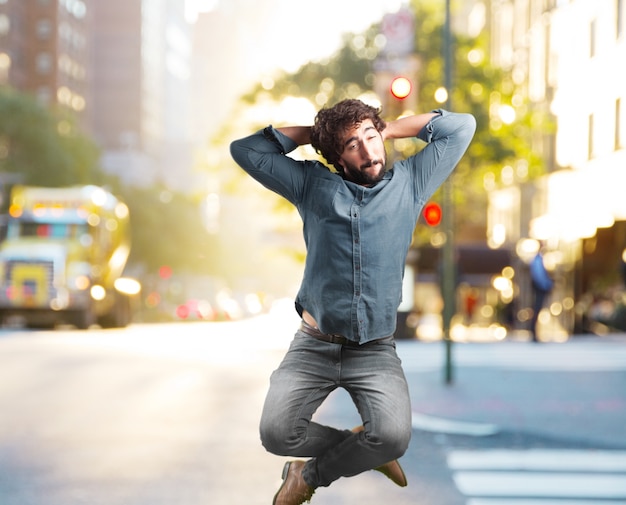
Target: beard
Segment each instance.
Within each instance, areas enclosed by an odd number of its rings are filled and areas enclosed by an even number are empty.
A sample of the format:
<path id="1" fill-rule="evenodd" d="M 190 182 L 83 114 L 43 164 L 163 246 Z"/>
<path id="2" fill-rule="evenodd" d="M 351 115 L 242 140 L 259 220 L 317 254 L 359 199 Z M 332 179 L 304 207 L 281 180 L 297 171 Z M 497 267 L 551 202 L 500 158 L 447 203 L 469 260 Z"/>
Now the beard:
<path id="1" fill-rule="evenodd" d="M 344 178 L 350 181 L 363 186 L 373 186 L 382 180 L 385 174 L 385 165 L 386 155 L 385 158 L 374 160 L 364 165 L 358 166 L 347 163 L 344 169 Z M 370 167 L 377 167 L 379 170 L 372 171 Z"/>

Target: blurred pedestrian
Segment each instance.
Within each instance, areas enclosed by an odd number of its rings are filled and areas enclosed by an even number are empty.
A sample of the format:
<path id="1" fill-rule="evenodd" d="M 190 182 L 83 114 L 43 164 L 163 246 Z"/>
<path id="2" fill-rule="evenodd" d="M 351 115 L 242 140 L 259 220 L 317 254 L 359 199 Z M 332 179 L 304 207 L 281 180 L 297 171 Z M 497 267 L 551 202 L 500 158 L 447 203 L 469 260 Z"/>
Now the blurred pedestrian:
<path id="1" fill-rule="evenodd" d="M 341 477 L 350 477 L 374 468 L 404 487 L 407 479 L 397 459 L 407 450 L 411 432 L 411 413 L 407 382 L 395 349 L 396 312 L 400 303 L 405 260 L 422 207 L 452 171 L 471 141 L 476 126 L 473 116 L 440 110 L 385 122 L 377 109 L 352 98 L 318 112 L 313 126 L 268 127 L 231 144 L 231 154 L 238 164 L 256 180 L 294 204 L 302 217 L 307 254 L 304 275 L 296 300 L 296 309 L 303 320 L 280 367 L 272 374 L 260 424 L 261 441 L 267 450 L 278 455 L 312 458 L 287 462 L 283 470 L 283 482 L 274 498 L 273 505 L 298 505 L 309 500 L 317 487 L 327 486 Z M 351 430 L 339 429 L 311 421 L 313 414 L 329 394 L 340 386 L 350 393 L 364 424 Z M 417 137 L 429 143 L 420 153 L 387 167 L 386 140 Z M 336 171 L 316 160 L 297 161 L 286 154 L 309 142 Z"/>
<path id="2" fill-rule="evenodd" d="M 468 326 L 472 324 L 474 317 L 474 313 L 479 300 L 479 292 L 475 287 L 467 286 L 463 292 L 463 301 L 464 317 L 465 321 Z"/>
<path id="3" fill-rule="evenodd" d="M 544 306 L 546 300 L 553 287 L 554 283 L 545 266 L 544 261 L 542 247 L 537 253 L 530 264 L 530 268 L 531 282 L 533 290 L 533 311 L 530 323 L 531 327 L 532 340 L 535 342 L 539 341 L 537 332 L 537 328 L 539 315 Z"/>

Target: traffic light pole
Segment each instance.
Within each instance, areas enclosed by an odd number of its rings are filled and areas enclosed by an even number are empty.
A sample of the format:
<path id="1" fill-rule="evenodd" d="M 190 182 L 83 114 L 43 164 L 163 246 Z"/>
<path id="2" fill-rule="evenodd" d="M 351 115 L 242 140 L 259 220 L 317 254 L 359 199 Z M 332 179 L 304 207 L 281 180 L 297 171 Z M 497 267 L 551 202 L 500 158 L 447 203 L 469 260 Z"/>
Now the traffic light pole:
<path id="1" fill-rule="evenodd" d="M 451 323 L 455 310 L 455 294 L 456 274 L 454 258 L 454 223 L 452 197 L 453 188 L 452 175 L 444 183 L 442 190 L 443 196 L 443 225 L 446 238 L 443 248 L 442 269 L 442 294 L 444 302 L 443 315 L 443 333 L 445 348 L 445 383 L 450 385 L 453 381 Z M 446 106 L 447 110 L 451 110 L 452 80 L 451 20 L 450 5 L 450 0 L 446 0 L 444 33 L 445 63 L 445 87 L 447 91 L 447 99 Z"/>

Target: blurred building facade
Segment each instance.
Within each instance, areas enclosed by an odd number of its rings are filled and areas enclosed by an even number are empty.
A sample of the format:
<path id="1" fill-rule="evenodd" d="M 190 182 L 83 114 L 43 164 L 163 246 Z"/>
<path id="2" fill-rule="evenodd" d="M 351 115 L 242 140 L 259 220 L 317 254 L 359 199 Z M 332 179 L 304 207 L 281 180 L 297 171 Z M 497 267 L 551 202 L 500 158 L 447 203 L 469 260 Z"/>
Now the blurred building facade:
<path id="1" fill-rule="evenodd" d="M 5 84 L 33 95 L 44 105 L 58 104 L 73 110 L 86 131 L 92 135 L 103 151 L 102 164 L 104 169 L 117 175 L 127 184 L 150 185 L 158 181 L 176 190 L 188 190 L 196 183 L 192 169 L 191 77 L 192 27 L 185 19 L 185 1 L 176 0 L 0 0 L 0 85 Z"/>
<path id="2" fill-rule="evenodd" d="M 108 0 L 104 2 L 92 2 L 93 18 L 93 40 L 92 81 L 94 89 L 93 114 L 93 134 L 104 150 L 102 162 L 105 169 L 131 184 L 144 185 L 160 182 L 173 189 L 183 190 L 193 186 L 191 130 L 190 73 L 192 28 L 185 19 L 184 3 L 176 0 Z"/>
<path id="3" fill-rule="evenodd" d="M 495 64 L 510 71 L 516 85 L 529 100 L 529 106 L 556 124 L 555 133 L 546 133 L 549 129 L 538 127 L 530 140 L 535 151 L 545 159 L 547 174 L 534 184 L 525 183 L 521 177 L 491 194 L 488 224 L 488 241 L 493 248 L 513 247 L 522 263 L 527 262 L 539 242 L 546 244 L 549 252 L 546 259 L 557 281 L 557 287 L 548 313 L 554 322 L 553 331 L 567 333 L 585 330 L 580 325 L 584 307 L 582 303 L 597 284 L 606 287 L 612 277 L 619 282 L 620 257 L 626 245 L 624 222 L 626 218 L 626 200 L 621 193 L 626 186 L 626 142 L 624 102 L 626 98 L 626 74 L 621 68 L 626 60 L 626 48 L 624 0 L 491 0 L 490 13 L 492 40 L 492 57 Z M 521 276 L 521 306 L 528 306 L 528 280 Z"/>
<path id="4" fill-rule="evenodd" d="M 89 68 L 91 61 L 92 40 L 90 34 L 92 12 L 88 0 L 0 0 L 0 85 L 8 85 L 36 96 L 40 102 L 46 105 L 58 103 L 74 111 L 84 126 L 89 125 L 91 112 L 90 104 L 91 96 Z"/>
<path id="5" fill-rule="evenodd" d="M 219 8 L 200 13 L 196 22 L 193 39 L 192 92 L 194 106 L 198 112 L 193 118 L 193 129 L 198 143 L 205 143 L 210 136 L 216 133 L 220 124 L 227 119 L 237 96 L 246 91 L 242 84 L 249 81 L 244 79 L 242 62 L 244 58 L 237 46 L 243 38 L 233 35 L 233 31 L 237 31 L 242 23 L 237 18 L 234 6 Z M 215 50 L 228 39 L 230 47 L 228 51 Z M 219 78 L 220 75 L 230 75 L 230 79 Z"/>

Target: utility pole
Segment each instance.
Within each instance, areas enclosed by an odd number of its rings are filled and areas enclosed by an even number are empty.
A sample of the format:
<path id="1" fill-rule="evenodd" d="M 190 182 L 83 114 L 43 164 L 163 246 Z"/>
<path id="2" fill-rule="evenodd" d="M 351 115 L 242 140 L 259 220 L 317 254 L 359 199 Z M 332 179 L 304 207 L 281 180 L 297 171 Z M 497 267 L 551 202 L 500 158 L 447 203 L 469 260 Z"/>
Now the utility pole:
<path id="1" fill-rule="evenodd" d="M 442 190 L 443 196 L 443 226 L 446 239 L 443 247 L 442 270 L 442 294 L 444 302 L 443 314 L 443 333 L 445 349 L 445 384 L 453 384 L 453 370 L 451 328 L 451 322 L 455 312 L 455 294 L 456 274 L 454 256 L 455 245 L 454 240 L 454 222 L 452 196 L 453 189 L 452 174 L 444 183 Z M 452 49 L 450 0 L 445 1 L 445 19 L 444 30 L 445 88 L 447 92 L 446 109 L 451 111 L 452 79 Z"/>

